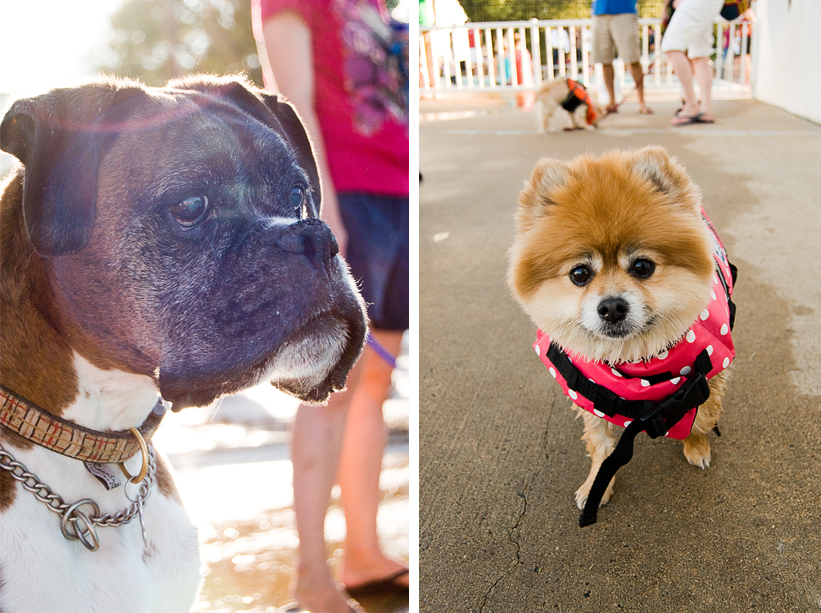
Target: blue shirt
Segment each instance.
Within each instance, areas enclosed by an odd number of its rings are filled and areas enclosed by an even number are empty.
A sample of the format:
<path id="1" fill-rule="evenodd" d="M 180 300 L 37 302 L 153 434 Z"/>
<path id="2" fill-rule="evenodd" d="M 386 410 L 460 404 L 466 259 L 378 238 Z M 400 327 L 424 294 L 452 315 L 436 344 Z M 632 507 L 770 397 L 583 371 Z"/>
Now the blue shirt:
<path id="1" fill-rule="evenodd" d="M 610 15 L 629 13 L 636 13 L 636 0 L 593 0 L 592 15 L 601 15 L 605 14 Z"/>

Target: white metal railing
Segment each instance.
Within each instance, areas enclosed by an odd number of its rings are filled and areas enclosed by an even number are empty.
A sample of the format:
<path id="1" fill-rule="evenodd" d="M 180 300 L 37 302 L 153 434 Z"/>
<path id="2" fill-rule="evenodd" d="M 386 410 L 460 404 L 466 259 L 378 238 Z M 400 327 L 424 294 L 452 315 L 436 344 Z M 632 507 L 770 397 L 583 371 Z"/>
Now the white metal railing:
<path id="1" fill-rule="evenodd" d="M 589 88 L 593 83 L 602 88 L 601 67 L 591 65 L 591 19 L 533 21 L 466 23 L 460 26 L 421 27 L 419 40 L 420 74 L 420 94 L 439 94 L 499 91 L 514 92 L 535 91 L 543 81 L 567 76 L 580 81 Z M 717 89 L 750 90 L 750 25 L 746 22 L 728 22 L 717 17 L 715 28 L 714 66 Z M 642 65 L 645 73 L 650 72 L 651 78 L 645 80 L 645 87 L 675 84 L 671 68 L 659 50 L 661 19 L 641 18 L 639 24 Z M 633 82 L 619 59 L 614 62 L 617 88 L 622 91 Z"/>

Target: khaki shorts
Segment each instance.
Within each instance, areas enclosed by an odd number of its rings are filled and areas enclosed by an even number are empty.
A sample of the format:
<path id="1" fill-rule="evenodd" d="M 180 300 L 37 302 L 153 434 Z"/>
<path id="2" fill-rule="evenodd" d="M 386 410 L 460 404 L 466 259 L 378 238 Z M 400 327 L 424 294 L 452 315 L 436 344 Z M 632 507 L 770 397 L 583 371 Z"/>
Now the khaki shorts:
<path id="1" fill-rule="evenodd" d="M 627 64 L 632 64 L 638 62 L 640 58 L 638 31 L 638 16 L 634 12 L 614 15 L 594 15 L 592 19 L 592 59 L 593 63 L 612 64 L 618 49 L 618 56 Z"/>
<path id="2" fill-rule="evenodd" d="M 713 23 L 723 4 L 722 0 L 687 0 L 675 11 L 661 42 L 661 52 L 677 51 L 686 52 L 691 59 L 711 56 L 714 51 L 713 30 Z"/>

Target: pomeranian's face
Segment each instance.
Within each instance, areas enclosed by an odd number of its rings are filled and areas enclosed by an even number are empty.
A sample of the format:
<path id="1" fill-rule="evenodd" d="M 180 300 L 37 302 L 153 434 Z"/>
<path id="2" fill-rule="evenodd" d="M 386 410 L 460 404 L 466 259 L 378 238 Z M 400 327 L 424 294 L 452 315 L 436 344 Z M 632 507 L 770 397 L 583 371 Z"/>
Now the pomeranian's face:
<path id="1" fill-rule="evenodd" d="M 517 232 L 510 254 L 508 282 L 520 304 L 537 325 L 570 354 L 613 364 L 651 358 L 679 341 L 709 301 L 714 272 L 710 234 L 701 216 L 700 193 L 683 169 L 663 148 L 650 147 L 632 152 L 615 151 L 599 158 L 583 156 L 569 163 L 544 158 L 537 165 L 518 200 Z"/>

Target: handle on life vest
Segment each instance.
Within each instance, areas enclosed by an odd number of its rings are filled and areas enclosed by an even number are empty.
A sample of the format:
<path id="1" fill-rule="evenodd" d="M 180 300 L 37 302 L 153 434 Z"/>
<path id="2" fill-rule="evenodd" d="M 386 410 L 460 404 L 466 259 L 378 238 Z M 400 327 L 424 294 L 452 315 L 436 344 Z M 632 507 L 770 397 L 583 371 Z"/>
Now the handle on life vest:
<path id="1" fill-rule="evenodd" d="M 709 398 L 710 392 L 708 380 L 699 370 L 687 382 L 673 394 L 667 397 L 654 408 L 643 415 L 640 419 L 644 424 L 644 429 L 650 438 L 654 439 L 663 436 L 693 408 L 701 405 Z"/>

